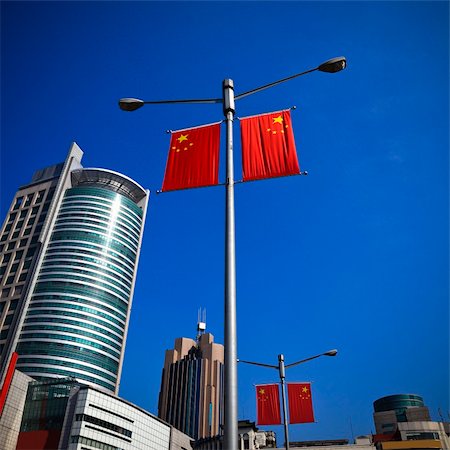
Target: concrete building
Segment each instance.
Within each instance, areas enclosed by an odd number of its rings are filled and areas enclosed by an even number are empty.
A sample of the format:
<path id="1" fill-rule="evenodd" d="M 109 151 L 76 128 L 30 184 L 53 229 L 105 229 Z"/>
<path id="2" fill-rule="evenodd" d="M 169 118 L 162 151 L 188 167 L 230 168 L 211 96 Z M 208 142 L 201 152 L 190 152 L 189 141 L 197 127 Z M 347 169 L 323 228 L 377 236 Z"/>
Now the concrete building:
<path id="1" fill-rule="evenodd" d="M 33 379 L 17 370 L 15 370 L 5 401 L 4 408 L 0 415 L 0 449 L 5 450 L 15 450 L 17 441 L 19 435 L 22 416 L 27 392 L 28 383 Z"/>
<path id="2" fill-rule="evenodd" d="M 30 383 L 25 404 L 19 437 L 16 450 L 80 450 L 84 449 L 119 450 L 192 450 L 192 439 L 141 408 L 114 395 L 87 385 L 82 384 L 71 378 L 64 378 Z"/>
<path id="3" fill-rule="evenodd" d="M 192 438 L 198 439 L 220 435 L 223 413 L 223 369 L 224 347 L 215 343 L 212 335 L 208 333 L 204 334 L 200 333 L 196 341 L 188 338 L 176 338 L 174 349 L 166 350 L 158 408 L 158 416 Z M 205 325 L 199 321 L 199 325 Z"/>
<path id="4" fill-rule="evenodd" d="M 11 204 L 8 214 L 0 232 L 0 383 L 14 349 L 19 353 L 17 368 L 35 379 L 42 379 L 71 376 L 97 387 L 118 393 L 128 325 L 149 193 L 134 181 L 123 175 L 109 170 L 82 168 L 81 163 L 83 152 L 74 142 L 71 147 L 65 162 L 46 168 L 35 173 L 30 183 L 19 188 Z"/>
<path id="5" fill-rule="evenodd" d="M 374 402 L 374 418 L 376 434 L 373 438 L 378 450 L 446 449 L 450 449 L 449 430 L 449 423 L 437 422 L 431 421 L 429 410 L 425 405 L 422 398 L 415 394 L 398 394 L 384 397 L 379 399 Z"/>

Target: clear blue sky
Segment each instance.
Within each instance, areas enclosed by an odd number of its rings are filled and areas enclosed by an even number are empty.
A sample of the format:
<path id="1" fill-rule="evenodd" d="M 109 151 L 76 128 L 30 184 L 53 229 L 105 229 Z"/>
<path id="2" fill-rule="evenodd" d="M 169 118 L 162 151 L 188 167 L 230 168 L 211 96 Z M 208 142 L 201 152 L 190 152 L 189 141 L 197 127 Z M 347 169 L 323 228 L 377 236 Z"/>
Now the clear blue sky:
<path id="1" fill-rule="evenodd" d="M 63 160 L 73 140 L 85 151 L 84 166 L 109 168 L 124 173 L 153 191 L 161 187 L 169 141 L 166 131 L 221 120 L 220 105 L 149 106 L 130 114 L 117 109 L 119 97 L 154 99 L 220 97 L 222 79 L 233 78 L 237 93 L 316 66 L 330 57 L 346 55 L 349 68 L 335 75 L 316 72 L 237 102 L 238 117 L 297 106 L 292 118 L 301 168 L 309 171 L 309 177 L 294 177 L 236 185 L 238 352 L 240 358 L 276 364 L 278 353 L 284 353 L 288 363 L 334 348 L 340 349 L 336 358 L 322 358 L 288 370 L 288 381 L 312 381 L 317 423 L 290 427 L 291 440 L 348 438 L 373 431 L 372 402 L 379 397 L 396 393 L 422 394 L 435 420 L 439 406 L 446 417 L 449 409 L 449 193 L 449 2 L 165 2 L 1 2 L 1 212 L 2 220 L 17 186 L 28 182 L 34 170 Z M 218 187 L 151 196 L 132 313 L 120 395 L 156 414 L 159 385 L 165 350 L 172 347 L 175 337 L 194 337 L 198 307 L 206 307 L 208 330 L 223 343 L 224 188 Z M 254 384 L 277 381 L 277 373 L 268 369 L 239 366 L 239 417 L 255 420 Z M 238 121 L 235 122 L 236 178 L 241 176 Z M 224 155 L 222 150 L 220 176 L 224 181 Z M 282 442 L 282 427 L 273 427 Z"/>

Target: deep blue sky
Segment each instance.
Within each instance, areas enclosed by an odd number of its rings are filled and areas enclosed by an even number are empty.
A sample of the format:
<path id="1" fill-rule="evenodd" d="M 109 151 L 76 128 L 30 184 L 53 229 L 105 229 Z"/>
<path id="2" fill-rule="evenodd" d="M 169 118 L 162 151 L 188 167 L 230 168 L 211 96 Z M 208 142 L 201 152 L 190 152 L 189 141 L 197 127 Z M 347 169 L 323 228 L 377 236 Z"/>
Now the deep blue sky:
<path id="1" fill-rule="evenodd" d="M 292 119 L 301 168 L 311 175 L 236 185 L 238 357 L 276 365 L 278 353 L 284 353 L 288 363 L 337 347 L 339 356 L 321 359 L 287 370 L 288 381 L 312 381 L 317 424 L 290 426 L 291 440 L 348 438 L 373 431 L 372 401 L 395 392 L 422 394 L 435 420 L 439 406 L 446 417 L 449 410 L 449 241 L 448 237 L 449 107 L 449 2 L 165 2 L 1 2 L 1 7 L 1 214 L 2 220 L 17 187 L 29 181 L 34 170 L 63 160 L 73 140 L 85 151 L 84 166 L 109 168 L 124 173 L 153 191 L 161 187 L 169 141 L 166 129 L 184 128 L 222 119 L 220 105 L 148 106 L 131 114 L 118 110 L 117 101 L 121 96 L 149 99 L 220 97 L 222 79 L 233 78 L 237 94 L 315 66 L 330 57 L 346 55 L 349 68 L 337 74 L 313 73 L 237 102 L 238 117 L 298 105 Z M 151 196 L 132 313 L 120 395 L 156 414 L 159 385 L 165 350 L 172 347 L 175 337 L 194 337 L 198 307 L 206 307 L 208 330 L 223 343 L 224 217 L 224 188 L 218 187 Z M 254 384 L 277 381 L 277 373 L 268 369 L 239 366 L 239 417 L 255 420 Z M 235 122 L 236 178 L 241 176 L 238 121 Z M 224 181 L 224 154 L 222 150 L 220 177 Z M 282 443 L 282 427 L 272 427 Z"/>

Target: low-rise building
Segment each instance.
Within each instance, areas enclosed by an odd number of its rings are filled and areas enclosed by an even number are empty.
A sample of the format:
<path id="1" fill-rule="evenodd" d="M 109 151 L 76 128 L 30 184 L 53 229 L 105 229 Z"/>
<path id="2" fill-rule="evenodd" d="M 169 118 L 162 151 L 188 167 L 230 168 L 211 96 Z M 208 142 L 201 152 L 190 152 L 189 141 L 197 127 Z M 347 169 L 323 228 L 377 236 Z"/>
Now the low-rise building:
<path id="1" fill-rule="evenodd" d="M 104 390 L 83 384 L 72 378 L 31 382 L 28 391 L 16 450 L 80 450 L 90 448 L 105 450 L 192 450 L 191 438 L 160 419 L 141 408 Z"/>

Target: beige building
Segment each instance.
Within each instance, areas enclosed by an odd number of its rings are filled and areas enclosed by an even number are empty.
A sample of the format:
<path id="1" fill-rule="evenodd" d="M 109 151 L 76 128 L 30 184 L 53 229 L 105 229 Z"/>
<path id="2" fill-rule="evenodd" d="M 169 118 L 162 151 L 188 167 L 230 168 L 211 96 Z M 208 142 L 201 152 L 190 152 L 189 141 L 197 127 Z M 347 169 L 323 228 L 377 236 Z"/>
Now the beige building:
<path id="1" fill-rule="evenodd" d="M 15 370 L 8 392 L 4 406 L 3 412 L 0 415 L 0 449 L 5 450 L 15 450 L 20 430 L 21 420 L 27 392 L 28 384 L 33 379 L 17 370 Z"/>
<path id="2" fill-rule="evenodd" d="M 221 434 L 221 428 L 223 412 L 223 372 L 224 350 L 223 345 L 214 343 L 214 338 L 212 334 L 199 334 L 197 341 L 189 338 L 176 338 L 174 349 L 166 350 L 158 408 L 158 416 L 192 438 L 199 439 Z"/>

